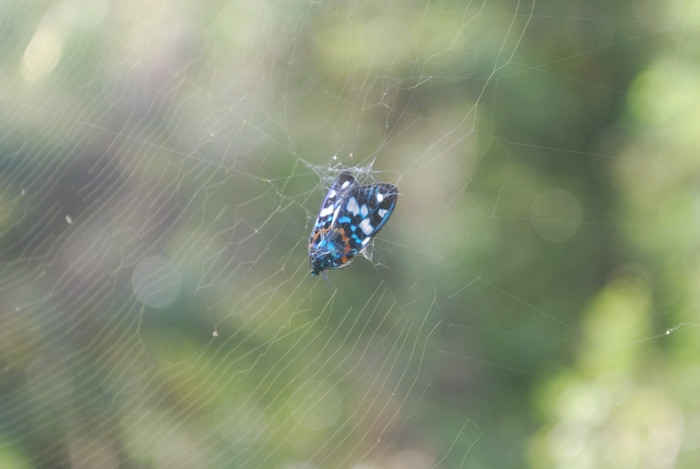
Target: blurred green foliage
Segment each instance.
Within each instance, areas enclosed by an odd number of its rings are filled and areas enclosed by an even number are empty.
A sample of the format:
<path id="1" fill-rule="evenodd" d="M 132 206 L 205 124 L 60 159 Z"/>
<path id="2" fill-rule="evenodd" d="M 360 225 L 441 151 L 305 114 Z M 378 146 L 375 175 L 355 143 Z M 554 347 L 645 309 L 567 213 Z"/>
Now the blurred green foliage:
<path id="1" fill-rule="evenodd" d="M 0 318 L 0 468 L 320 467 L 385 468 L 581 468 L 694 467 L 700 462 L 696 320 L 699 267 L 698 169 L 700 8 L 682 0 L 421 2 L 93 1 L 0 2 Z M 310 278 L 305 243 L 324 193 L 340 166 L 354 166 L 359 179 L 397 182 L 401 192 L 397 210 L 375 243 L 371 262 L 363 259 L 323 280 Z"/>

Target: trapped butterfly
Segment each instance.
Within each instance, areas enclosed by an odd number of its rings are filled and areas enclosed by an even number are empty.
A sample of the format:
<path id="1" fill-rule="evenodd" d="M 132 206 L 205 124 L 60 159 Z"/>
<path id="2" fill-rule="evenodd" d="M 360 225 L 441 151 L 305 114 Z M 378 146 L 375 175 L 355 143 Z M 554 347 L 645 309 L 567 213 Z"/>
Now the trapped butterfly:
<path id="1" fill-rule="evenodd" d="M 334 182 L 323 201 L 309 240 L 309 251 L 311 274 L 315 276 L 327 269 L 337 269 L 349 265 L 355 255 L 362 251 L 388 220 L 395 207 L 398 196 L 398 189 L 394 184 L 380 183 L 361 186 L 348 171 L 343 171 Z"/>

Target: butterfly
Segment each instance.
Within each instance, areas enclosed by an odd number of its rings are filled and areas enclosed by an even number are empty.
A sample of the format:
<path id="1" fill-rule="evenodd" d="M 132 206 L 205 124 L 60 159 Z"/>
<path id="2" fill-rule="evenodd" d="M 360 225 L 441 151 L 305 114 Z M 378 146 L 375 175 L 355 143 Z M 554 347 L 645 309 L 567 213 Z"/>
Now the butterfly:
<path id="1" fill-rule="evenodd" d="M 328 269 L 337 269 L 349 265 L 355 255 L 362 251 L 387 222 L 395 207 L 398 196 L 398 189 L 394 184 L 380 183 L 362 186 L 355 180 L 349 171 L 343 171 L 330 188 L 322 204 L 309 240 L 310 273 L 315 276 Z"/>

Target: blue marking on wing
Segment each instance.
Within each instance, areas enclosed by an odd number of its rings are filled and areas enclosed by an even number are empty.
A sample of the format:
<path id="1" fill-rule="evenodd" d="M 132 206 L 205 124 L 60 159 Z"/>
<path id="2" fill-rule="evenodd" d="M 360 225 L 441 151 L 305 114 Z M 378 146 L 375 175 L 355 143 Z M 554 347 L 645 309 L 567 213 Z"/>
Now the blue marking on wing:
<path id="1" fill-rule="evenodd" d="M 321 205 L 318 216 L 315 222 L 311 235 L 312 240 L 316 231 L 327 229 L 334 223 L 334 215 L 339 204 L 342 203 L 347 193 L 352 190 L 356 183 L 350 172 L 344 171 L 337 178 L 327 193 Z"/>

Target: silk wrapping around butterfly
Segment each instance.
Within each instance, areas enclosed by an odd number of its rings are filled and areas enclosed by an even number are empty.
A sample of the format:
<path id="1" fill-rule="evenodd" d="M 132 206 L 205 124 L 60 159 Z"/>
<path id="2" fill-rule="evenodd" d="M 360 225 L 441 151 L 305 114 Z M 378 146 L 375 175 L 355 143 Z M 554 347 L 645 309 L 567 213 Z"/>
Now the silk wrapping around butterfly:
<path id="1" fill-rule="evenodd" d="M 309 240 L 309 251 L 311 274 L 315 276 L 328 269 L 337 269 L 349 265 L 355 255 L 362 251 L 387 222 L 396 205 L 399 190 L 394 184 L 380 183 L 363 186 L 357 183 L 349 171 L 343 171 L 330 188 L 322 204 Z"/>

